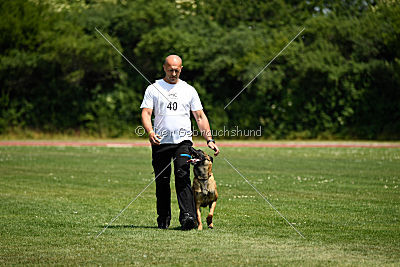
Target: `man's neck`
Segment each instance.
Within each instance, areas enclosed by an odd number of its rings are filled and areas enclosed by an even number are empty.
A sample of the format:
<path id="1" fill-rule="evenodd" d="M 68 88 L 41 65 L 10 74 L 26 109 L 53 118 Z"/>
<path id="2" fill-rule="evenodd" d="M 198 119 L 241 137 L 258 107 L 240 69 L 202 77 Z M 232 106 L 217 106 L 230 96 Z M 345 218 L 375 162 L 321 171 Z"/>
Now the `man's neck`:
<path id="1" fill-rule="evenodd" d="M 163 79 L 166 83 L 171 84 L 176 84 L 180 81 L 179 80 L 178 78 L 177 81 L 174 83 L 172 83 L 169 81 L 164 77 Z"/>

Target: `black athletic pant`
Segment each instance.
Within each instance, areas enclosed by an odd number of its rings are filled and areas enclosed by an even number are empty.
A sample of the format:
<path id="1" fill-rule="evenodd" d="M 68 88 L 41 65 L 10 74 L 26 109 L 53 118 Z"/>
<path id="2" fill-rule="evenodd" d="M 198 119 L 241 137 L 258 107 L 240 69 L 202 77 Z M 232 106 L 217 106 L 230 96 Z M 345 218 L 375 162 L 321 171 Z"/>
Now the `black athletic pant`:
<path id="1" fill-rule="evenodd" d="M 190 164 L 186 162 L 189 158 L 185 156 L 181 156 L 181 154 L 189 154 L 189 149 L 192 145 L 191 141 L 187 140 L 177 144 L 170 144 L 152 145 L 152 164 L 154 169 L 156 180 L 156 187 L 157 207 L 158 221 L 166 220 L 169 221 L 171 217 L 171 191 L 170 187 L 171 165 L 171 160 L 175 159 L 173 163 L 174 167 L 175 183 L 177 198 L 180 210 L 179 220 L 182 224 L 183 213 L 188 213 L 195 218 L 196 218 L 195 206 L 190 177 Z"/>

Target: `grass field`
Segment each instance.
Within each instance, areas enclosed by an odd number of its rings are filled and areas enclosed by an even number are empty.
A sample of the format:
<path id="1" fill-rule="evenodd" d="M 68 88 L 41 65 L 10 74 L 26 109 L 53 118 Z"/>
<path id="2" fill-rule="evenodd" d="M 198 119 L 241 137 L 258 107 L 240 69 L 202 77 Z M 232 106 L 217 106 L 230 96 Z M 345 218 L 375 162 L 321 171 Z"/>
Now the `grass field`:
<path id="1" fill-rule="evenodd" d="M 134 264 L 182 265 L 328 265 L 399 265 L 400 258 L 400 148 L 224 148 L 222 154 L 214 160 L 214 172 L 220 195 L 214 219 L 215 229 L 184 231 L 179 230 L 177 202 L 174 191 L 172 201 L 173 219 L 169 230 L 156 229 L 155 198 L 154 183 L 96 240 L 97 233 L 153 179 L 150 149 L 146 147 L 122 148 L 88 147 L 0 147 L 0 183 L 1 191 L 0 264 L 117 265 Z M 302 238 L 224 161 L 225 156 L 245 177 L 265 195 L 268 199 L 307 239 Z M 207 212 L 203 209 L 203 222 Z"/>

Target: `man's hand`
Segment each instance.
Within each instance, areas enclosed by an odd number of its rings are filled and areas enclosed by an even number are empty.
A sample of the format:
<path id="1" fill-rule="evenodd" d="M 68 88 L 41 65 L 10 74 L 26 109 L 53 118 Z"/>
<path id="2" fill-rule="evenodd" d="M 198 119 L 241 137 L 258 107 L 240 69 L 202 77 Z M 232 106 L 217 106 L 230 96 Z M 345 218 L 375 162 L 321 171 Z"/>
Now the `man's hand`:
<path id="1" fill-rule="evenodd" d="M 209 148 L 215 151 L 214 156 L 217 156 L 218 155 L 220 151 L 217 145 L 213 142 L 209 142 L 208 145 Z"/>
<path id="2" fill-rule="evenodd" d="M 198 110 L 196 111 L 192 111 L 193 114 L 196 120 L 198 126 L 203 136 L 207 142 L 208 147 L 215 151 L 214 156 L 218 155 L 220 151 L 218 147 L 214 142 L 209 141 L 212 140 L 211 132 L 208 120 L 203 110 Z"/>
<path id="3" fill-rule="evenodd" d="M 149 140 L 152 145 L 160 145 L 161 140 L 161 136 L 160 136 L 153 131 L 151 131 L 149 135 Z"/>

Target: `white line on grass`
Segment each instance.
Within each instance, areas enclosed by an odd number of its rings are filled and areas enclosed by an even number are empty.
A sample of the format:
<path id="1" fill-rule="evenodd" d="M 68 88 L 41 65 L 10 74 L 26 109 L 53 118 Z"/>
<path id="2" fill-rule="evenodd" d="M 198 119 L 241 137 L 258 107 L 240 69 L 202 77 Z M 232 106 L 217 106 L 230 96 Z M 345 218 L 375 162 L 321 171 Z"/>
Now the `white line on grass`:
<path id="1" fill-rule="evenodd" d="M 106 226 L 96 237 L 97 238 L 102 234 L 103 234 L 108 227 L 126 210 L 143 192 L 155 181 L 158 177 L 159 176 L 173 163 L 176 158 L 175 158 L 157 175 L 138 195 L 125 207 L 125 208 L 121 210 L 119 214 L 110 221 Z"/>
<path id="2" fill-rule="evenodd" d="M 247 83 L 241 91 L 224 107 L 224 111 L 242 92 L 260 75 L 277 57 L 297 38 L 305 29 L 304 27 L 286 46 L 266 65 L 264 67 L 251 81 Z"/>
<path id="3" fill-rule="evenodd" d="M 305 238 L 301 232 L 294 227 L 292 223 L 291 223 L 275 208 L 268 200 L 264 195 L 260 193 L 260 191 L 247 180 L 226 158 L 223 159 L 240 175 L 255 191 L 271 206 L 286 222 L 301 236 L 301 237 L 305 239 Z"/>

